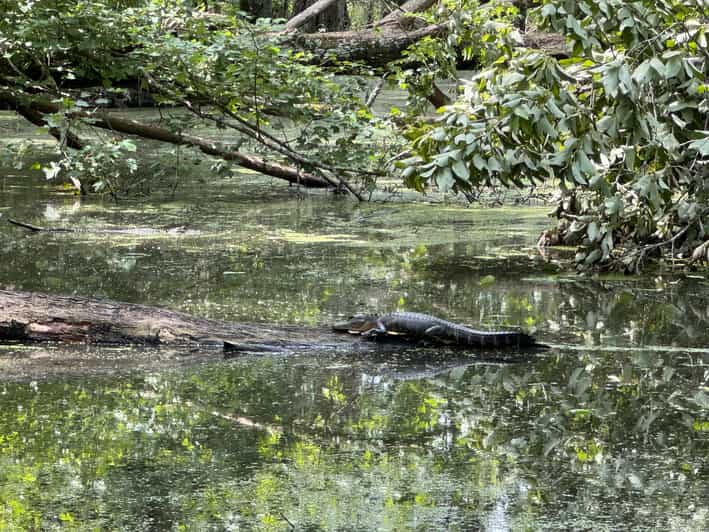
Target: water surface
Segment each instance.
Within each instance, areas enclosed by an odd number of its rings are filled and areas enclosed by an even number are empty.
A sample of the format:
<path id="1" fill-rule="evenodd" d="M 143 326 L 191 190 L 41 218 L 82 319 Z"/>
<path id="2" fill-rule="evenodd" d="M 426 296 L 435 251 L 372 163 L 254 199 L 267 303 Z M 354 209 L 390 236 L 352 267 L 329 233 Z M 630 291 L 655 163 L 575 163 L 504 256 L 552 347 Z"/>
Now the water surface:
<path id="1" fill-rule="evenodd" d="M 259 530 L 706 530 L 709 522 L 709 333 L 709 283 L 706 274 L 578 277 L 563 269 L 568 251 L 541 258 L 534 245 L 539 231 L 547 225 L 546 208 L 466 208 L 456 204 L 357 203 L 323 194 L 299 194 L 295 188 L 249 173 L 211 178 L 206 167 L 197 166 L 178 180 L 176 188 L 130 201 L 87 199 L 42 183 L 42 177 L 5 169 L 0 177 L 0 288 L 77 295 L 151 304 L 217 319 L 324 325 L 360 311 L 416 310 L 491 329 L 512 326 L 528 327 L 553 348 L 536 356 L 502 360 L 478 354 L 415 349 L 370 354 L 342 351 L 308 351 L 276 356 L 249 355 L 225 361 L 217 350 L 191 351 L 47 345 L 0 345 L 0 529 Z M 74 233 L 30 233 L 5 222 L 8 217 L 39 225 L 82 229 Z"/>

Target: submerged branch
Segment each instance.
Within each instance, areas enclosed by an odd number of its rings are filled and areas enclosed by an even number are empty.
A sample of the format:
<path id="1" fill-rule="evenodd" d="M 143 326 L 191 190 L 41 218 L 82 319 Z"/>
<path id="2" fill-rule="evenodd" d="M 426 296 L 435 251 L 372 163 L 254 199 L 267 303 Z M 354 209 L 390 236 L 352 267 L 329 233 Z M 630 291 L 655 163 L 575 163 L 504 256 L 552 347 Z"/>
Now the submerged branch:
<path id="1" fill-rule="evenodd" d="M 44 231 L 47 229 L 46 228 L 29 224 L 27 223 L 17 221 L 13 219 L 7 218 L 8 223 L 27 229 L 34 232 L 39 232 Z"/>

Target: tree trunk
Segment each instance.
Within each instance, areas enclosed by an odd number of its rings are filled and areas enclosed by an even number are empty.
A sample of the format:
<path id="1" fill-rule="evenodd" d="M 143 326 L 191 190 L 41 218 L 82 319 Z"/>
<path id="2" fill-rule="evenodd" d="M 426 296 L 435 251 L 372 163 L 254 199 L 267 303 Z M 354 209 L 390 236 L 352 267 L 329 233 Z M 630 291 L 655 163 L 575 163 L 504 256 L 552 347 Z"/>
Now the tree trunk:
<path id="1" fill-rule="evenodd" d="M 373 30 L 315 33 L 296 33 L 289 39 L 295 47 L 308 50 L 320 57 L 326 55 L 340 61 L 362 61 L 372 67 L 384 67 L 390 62 L 401 58 L 401 52 L 409 46 L 424 37 L 438 35 L 447 31 L 447 27 L 443 25 L 430 25 L 423 28 L 408 32 L 387 26 Z"/>
<path id="2" fill-rule="evenodd" d="M 304 26 L 310 27 L 309 23 L 313 21 L 340 0 L 318 0 L 315 2 L 310 4 L 310 6 L 297 13 L 286 23 L 285 28 L 288 32 Z M 302 3 L 305 4 L 304 0 Z"/>

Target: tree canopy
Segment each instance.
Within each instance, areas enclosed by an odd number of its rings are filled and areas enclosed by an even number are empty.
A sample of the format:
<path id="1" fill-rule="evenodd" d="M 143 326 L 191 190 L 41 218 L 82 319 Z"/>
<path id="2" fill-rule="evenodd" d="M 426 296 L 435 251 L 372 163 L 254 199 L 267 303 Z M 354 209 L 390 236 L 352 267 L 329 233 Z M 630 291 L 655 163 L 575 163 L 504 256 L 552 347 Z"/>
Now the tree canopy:
<path id="1" fill-rule="evenodd" d="M 286 13 L 286 4 L 139 0 L 0 1 L 0 101 L 57 137 L 59 157 L 44 168 L 47 177 L 68 179 L 83 190 L 118 193 L 137 183 L 143 153 L 136 137 L 187 146 L 216 159 L 215 170 L 224 169 L 223 160 L 306 186 L 339 188 L 362 199 L 380 176 L 398 175 L 407 186 L 423 191 L 430 187 L 469 195 L 488 186 L 527 187 L 542 184 L 556 188 L 558 229 L 545 233 L 539 243 L 562 243 L 579 246 L 576 259 L 579 269 L 605 267 L 637 271 L 649 257 L 685 258 L 691 262 L 709 258 L 707 160 L 709 153 L 709 127 L 707 123 L 707 10 L 704 1 L 623 2 L 412 0 L 378 19 L 349 16 L 349 30 L 319 14 L 335 5 L 332 1 L 301 2 L 290 20 L 255 17 Z M 156 123 L 131 120 L 107 109 L 110 100 L 128 88 L 146 92 L 170 114 Z M 377 78 L 393 80 L 410 95 L 408 108 L 377 117 L 370 108 L 378 92 Z M 206 125 L 224 130 L 218 139 L 198 134 Z M 436 86 L 443 79 L 455 82 L 448 93 Z M 471 76 L 458 71 L 461 63 L 475 68 Z M 98 99 L 88 88 L 102 88 Z M 241 149 L 245 140 L 258 148 Z"/>

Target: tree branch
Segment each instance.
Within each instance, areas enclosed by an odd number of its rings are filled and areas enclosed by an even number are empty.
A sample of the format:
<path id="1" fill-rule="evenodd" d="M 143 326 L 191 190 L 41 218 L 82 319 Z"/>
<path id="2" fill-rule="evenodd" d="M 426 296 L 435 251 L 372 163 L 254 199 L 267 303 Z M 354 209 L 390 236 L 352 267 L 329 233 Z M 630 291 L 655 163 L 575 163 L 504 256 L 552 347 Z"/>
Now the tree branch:
<path id="1" fill-rule="evenodd" d="M 385 16 L 376 23 L 375 27 L 393 24 L 400 24 L 402 19 L 406 14 L 419 12 L 424 10 L 436 3 L 438 0 L 409 0 Z"/>
<path id="2" fill-rule="evenodd" d="M 49 127 L 48 132 L 60 142 L 73 149 L 82 149 L 84 145 L 77 135 L 67 129 L 63 137 L 60 128 L 54 127 Z M 29 107 L 20 104 L 15 107 L 15 110 L 22 116 L 30 122 L 40 127 L 47 127 L 47 123 L 43 114 Z"/>
<path id="3" fill-rule="evenodd" d="M 285 26 L 285 31 L 293 31 L 305 24 L 310 20 L 320 14 L 337 1 L 338 0 L 319 0 L 306 9 L 289 19 Z"/>
<path id="4" fill-rule="evenodd" d="M 326 55 L 328 59 L 332 58 L 336 61 L 361 61 L 370 66 L 377 67 L 384 67 L 390 62 L 401 58 L 401 52 L 412 44 L 425 37 L 438 35 L 447 31 L 447 24 L 433 24 L 422 28 L 407 32 L 387 27 L 374 30 L 316 33 L 298 33 L 286 38 L 286 43 L 311 51 L 321 56 Z"/>
<path id="5" fill-rule="evenodd" d="M 220 126 L 231 128 L 253 139 L 270 149 L 277 152 L 302 165 L 321 169 L 320 176 L 335 188 L 343 186 L 361 202 L 365 199 L 352 186 L 348 181 L 336 174 L 334 177 L 326 174 L 325 170 L 330 170 L 327 165 L 308 159 L 295 151 L 286 144 L 267 132 L 243 119 L 226 107 L 216 102 L 208 102 L 223 113 L 235 120 L 237 124 L 231 123 L 218 116 L 203 112 L 199 109 L 196 109 L 190 101 L 184 98 L 178 98 L 187 109 L 200 118 L 211 121 Z M 169 95 L 169 91 L 150 75 L 144 72 L 148 82 L 161 92 Z M 176 98 L 175 94 L 169 96 Z"/>
<path id="6" fill-rule="evenodd" d="M 81 111 L 72 111 L 67 113 L 68 116 L 86 120 L 89 125 L 113 131 L 174 144 L 194 147 L 206 154 L 218 157 L 230 161 L 234 161 L 240 166 L 294 183 L 313 188 L 326 188 L 333 185 L 319 176 L 292 167 L 267 161 L 257 156 L 247 155 L 203 138 L 197 136 L 172 132 L 162 127 L 149 125 L 136 121 L 113 116 L 103 110 L 93 113 Z M 40 99 L 36 99 L 28 104 L 29 108 L 43 114 L 56 113 L 62 110 L 60 106 L 51 102 Z M 11 93 L 0 90 L 0 98 L 13 103 L 15 108 L 21 102 Z"/>

